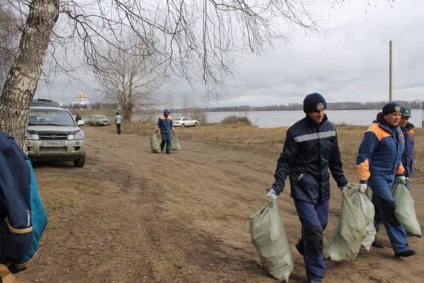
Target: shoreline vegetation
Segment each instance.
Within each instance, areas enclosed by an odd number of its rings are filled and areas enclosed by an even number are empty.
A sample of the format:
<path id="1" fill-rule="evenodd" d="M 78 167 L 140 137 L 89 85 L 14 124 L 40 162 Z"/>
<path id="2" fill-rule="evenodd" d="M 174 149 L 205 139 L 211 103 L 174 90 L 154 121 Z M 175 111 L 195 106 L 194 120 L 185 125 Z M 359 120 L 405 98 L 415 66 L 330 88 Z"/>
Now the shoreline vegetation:
<path id="1" fill-rule="evenodd" d="M 176 108 L 178 107 L 170 107 L 171 113 L 198 112 L 232 112 L 255 111 L 294 111 L 303 110 L 303 103 L 290 103 L 285 105 L 282 104 L 278 105 L 256 106 L 245 105 L 217 107 L 195 107 L 191 106 Z M 328 110 L 381 110 L 383 106 L 388 102 L 386 101 L 381 101 L 377 102 L 338 102 L 328 103 Z M 94 103 L 90 105 L 92 110 L 115 111 L 120 107 L 115 103 Z M 424 101 L 404 101 L 396 100 L 396 102 L 403 106 L 413 109 L 424 109 Z M 141 113 L 145 114 L 162 112 L 162 109 L 155 109 L 153 107 L 149 109 L 133 111 L 136 113 Z M 79 109 L 73 109 L 73 111 L 81 111 L 85 112 L 91 110 Z M 72 106 L 68 108 L 72 109 Z"/>

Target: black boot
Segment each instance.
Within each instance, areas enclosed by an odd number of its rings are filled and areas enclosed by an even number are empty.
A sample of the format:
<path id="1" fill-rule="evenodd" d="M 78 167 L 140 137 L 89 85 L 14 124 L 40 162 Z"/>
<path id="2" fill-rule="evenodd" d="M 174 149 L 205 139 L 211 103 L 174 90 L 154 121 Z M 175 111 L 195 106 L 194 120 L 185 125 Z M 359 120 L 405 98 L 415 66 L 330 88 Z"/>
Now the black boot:
<path id="1" fill-rule="evenodd" d="M 372 246 L 380 249 L 384 248 L 384 246 L 377 238 L 373 241 Z"/>
<path id="2" fill-rule="evenodd" d="M 396 257 L 408 257 L 416 255 L 416 252 L 413 250 L 409 249 L 407 250 L 406 250 L 402 252 L 395 254 Z"/>

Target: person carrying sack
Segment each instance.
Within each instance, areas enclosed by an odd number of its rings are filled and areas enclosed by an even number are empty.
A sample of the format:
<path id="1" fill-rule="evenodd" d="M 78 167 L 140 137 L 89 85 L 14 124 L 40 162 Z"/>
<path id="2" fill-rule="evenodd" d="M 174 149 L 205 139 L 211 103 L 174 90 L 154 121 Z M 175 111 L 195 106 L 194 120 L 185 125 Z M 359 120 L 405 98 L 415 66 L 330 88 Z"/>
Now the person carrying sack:
<path id="1" fill-rule="evenodd" d="M 160 145 L 161 151 L 162 151 L 166 150 L 166 154 L 171 154 L 172 149 L 171 146 L 171 136 L 174 131 L 172 117 L 170 113 L 169 109 L 165 108 L 163 112 L 163 116 L 162 114 L 158 119 L 156 132 L 157 134 L 160 130 L 161 138 L 162 140 Z"/>
<path id="2" fill-rule="evenodd" d="M 404 175 L 405 170 L 402 164 L 401 159 L 404 148 L 404 138 L 401 130 L 399 126 L 399 122 L 401 118 L 401 108 L 396 102 L 390 102 L 385 104 L 381 112 L 377 114 L 377 118 L 373 122 L 368 128 L 360 145 L 356 159 L 357 169 L 361 191 L 365 191 L 368 186 L 372 189 L 372 201 L 375 207 L 375 218 L 374 223 L 377 233 L 380 223 L 384 224 L 393 249 L 395 257 L 407 257 L 415 255 L 415 251 L 410 249 L 408 245 L 408 241 L 406 232 L 396 216 L 396 204 L 391 189 L 395 181 L 406 184 L 406 179 Z M 383 248 L 382 243 L 376 238 L 372 246 L 379 248 Z"/>
<path id="3" fill-rule="evenodd" d="M 329 211 L 330 187 L 329 169 L 339 188 L 343 191 L 348 188 L 348 182 L 344 175 L 336 130 L 326 115 L 327 104 L 323 96 L 318 93 L 307 94 L 303 102 L 303 109 L 307 116 L 297 122 L 288 129 L 282 152 L 278 160 L 274 176 L 275 180 L 271 188 L 267 191 L 266 196 L 272 199 L 276 199 L 278 195 L 282 193 L 288 175 L 290 179 L 291 195 L 294 200 L 297 213 L 302 226 L 300 239 L 296 245 L 297 250 L 303 257 L 305 264 L 307 280 L 311 283 L 322 282 L 325 274 L 325 265 L 323 253 L 323 232 L 327 226 Z"/>

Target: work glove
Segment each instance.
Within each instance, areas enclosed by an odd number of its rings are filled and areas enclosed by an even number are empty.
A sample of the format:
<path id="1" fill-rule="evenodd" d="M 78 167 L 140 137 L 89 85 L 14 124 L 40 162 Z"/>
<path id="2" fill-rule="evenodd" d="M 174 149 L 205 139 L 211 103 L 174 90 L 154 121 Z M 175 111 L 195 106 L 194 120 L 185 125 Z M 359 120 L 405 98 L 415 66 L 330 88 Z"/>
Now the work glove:
<path id="1" fill-rule="evenodd" d="M 396 177 L 396 181 L 400 183 L 405 185 L 406 183 L 406 177 L 404 175 L 400 175 Z"/>
<path id="2" fill-rule="evenodd" d="M 365 183 L 360 183 L 360 184 L 359 188 L 360 192 L 365 193 L 365 192 L 367 189 L 367 184 Z"/>
<path id="3" fill-rule="evenodd" d="M 346 184 L 345 186 L 341 187 L 340 188 L 342 192 L 347 192 L 347 191 L 350 187 L 350 183 Z"/>
<path id="4" fill-rule="evenodd" d="M 266 192 L 266 197 L 268 197 L 272 200 L 276 200 L 277 199 L 277 195 L 275 191 L 271 188 L 269 189 L 267 189 Z"/>

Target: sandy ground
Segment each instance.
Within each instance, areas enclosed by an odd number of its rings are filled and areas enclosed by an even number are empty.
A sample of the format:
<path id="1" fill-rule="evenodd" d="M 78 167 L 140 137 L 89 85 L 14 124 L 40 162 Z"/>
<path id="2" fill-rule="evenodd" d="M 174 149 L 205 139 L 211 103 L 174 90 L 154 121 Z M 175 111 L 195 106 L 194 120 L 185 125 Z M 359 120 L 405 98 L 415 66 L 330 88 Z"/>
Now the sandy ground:
<path id="1" fill-rule="evenodd" d="M 278 156 L 274 154 L 264 154 L 218 148 L 203 144 L 179 140 L 183 150 L 170 155 L 150 152 L 149 137 L 129 134 L 115 135 L 103 128 L 85 127 L 88 144 L 88 159 L 84 169 L 75 168 L 70 164 L 42 164 L 35 167 L 38 180 L 49 218 L 49 225 L 43 236 L 38 254 L 33 267 L 17 275 L 22 282 L 199 282 L 207 283 L 226 282 L 248 282 L 263 283 L 276 281 L 261 268 L 256 251 L 251 243 L 249 231 L 249 217 L 269 202 L 264 195 L 264 188 L 270 185 Z M 327 272 L 324 282 L 424 282 L 424 256 L 422 252 L 422 239 L 410 237 L 410 247 L 420 252 L 417 256 L 403 259 L 394 258 L 391 248 L 362 250 L 355 261 L 346 263 L 327 262 Z M 292 248 L 295 266 L 289 282 L 306 282 L 303 260 L 294 247 L 299 237 L 300 227 L 288 187 L 278 200 L 279 207 Z M 325 244 L 329 241 L 338 221 L 341 199 L 341 194 L 333 182 L 329 225 L 325 233 Z M 420 223 L 424 223 L 424 183 L 413 184 L 412 194 L 417 204 L 417 213 Z M 383 228 L 379 234 L 385 244 L 390 245 Z M 348 180 L 356 181 L 355 172 L 347 172 Z"/>

